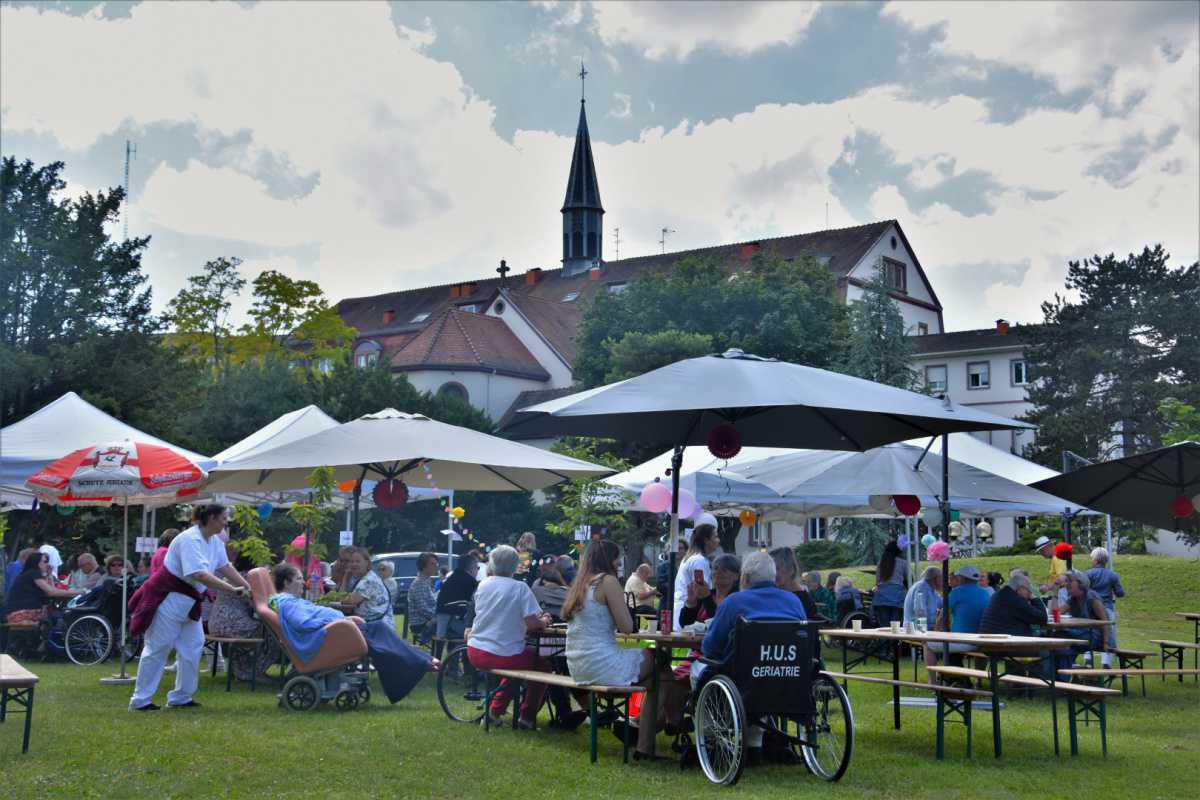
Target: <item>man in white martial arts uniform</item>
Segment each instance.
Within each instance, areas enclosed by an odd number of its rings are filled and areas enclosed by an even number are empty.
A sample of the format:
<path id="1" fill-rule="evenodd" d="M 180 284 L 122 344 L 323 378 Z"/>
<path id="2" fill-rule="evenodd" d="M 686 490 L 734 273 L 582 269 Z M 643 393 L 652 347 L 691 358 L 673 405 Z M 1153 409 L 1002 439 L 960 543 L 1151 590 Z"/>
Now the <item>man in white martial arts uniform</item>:
<path id="1" fill-rule="evenodd" d="M 152 700 L 159 684 L 167 656 L 173 648 L 177 654 L 177 670 L 175 687 L 167 696 L 168 706 L 174 708 L 198 707 L 193 697 L 198 685 L 198 668 L 204 644 L 204 635 L 199 616 L 199 594 L 207 588 L 232 592 L 241 597 L 249 593 L 249 584 L 228 561 L 223 540 L 216 534 L 225 529 L 228 519 L 227 509 L 218 503 L 200 506 L 196 524 L 177 536 L 169 545 L 163 568 L 138 591 L 147 590 L 139 603 L 137 596 L 131 605 L 134 620 L 153 612 L 153 620 L 146 631 L 134 692 L 128 707 L 136 711 L 159 710 Z M 136 629 L 136 622 L 131 622 L 131 629 Z"/>

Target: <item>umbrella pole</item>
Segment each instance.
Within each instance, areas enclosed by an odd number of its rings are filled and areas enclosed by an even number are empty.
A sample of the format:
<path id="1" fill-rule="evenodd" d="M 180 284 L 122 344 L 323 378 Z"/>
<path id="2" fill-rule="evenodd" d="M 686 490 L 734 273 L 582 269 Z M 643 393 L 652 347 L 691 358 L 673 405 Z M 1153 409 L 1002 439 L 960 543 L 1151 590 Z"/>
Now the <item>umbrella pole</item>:
<path id="1" fill-rule="evenodd" d="M 1063 516 L 1063 523 L 1064 537 L 1067 544 L 1072 544 L 1071 513 L 1065 509 Z M 1073 561 L 1072 554 L 1067 557 L 1066 561 L 1067 569 L 1069 570 L 1073 569 Z"/>
<path id="2" fill-rule="evenodd" d="M 1106 525 L 1106 548 L 1109 554 L 1109 562 L 1110 566 L 1115 560 L 1115 550 L 1113 546 L 1112 533 L 1112 520 L 1111 515 L 1106 515 L 1105 519 Z"/>
<path id="3" fill-rule="evenodd" d="M 677 569 L 677 544 L 679 536 L 679 519 L 678 515 L 679 505 L 680 477 L 684 452 L 684 445 L 680 444 L 674 448 L 671 461 L 672 467 L 671 483 L 672 487 L 672 498 L 671 503 L 669 544 L 670 548 L 669 559 L 669 591 L 664 594 L 663 599 L 673 618 L 674 615 L 674 588 Z"/>
<path id="4" fill-rule="evenodd" d="M 941 451 L 942 465 L 942 495 L 941 499 L 942 523 L 942 540 L 949 544 L 950 505 L 949 500 L 949 456 L 948 449 L 949 439 L 948 434 L 943 434 Z M 942 608 L 943 620 L 943 629 L 948 632 L 950 628 L 949 609 L 949 555 L 942 563 L 943 604 Z"/>
<path id="5" fill-rule="evenodd" d="M 447 510 L 447 530 L 453 531 L 454 519 L 452 511 L 454 507 L 454 497 L 453 490 L 451 490 L 448 501 Z M 448 555 L 448 568 L 451 573 L 454 569 L 454 539 L 452 533 L 448 535 L 447 547 Z"/>
<path id="6" fill-rule="evenodd" d="M 126 649 L 128 606 L 127 588 L 128 584 L 128 577 L 127 572 L 122 577 L 122 613 L 120 637 L 120 669 L 119 674 L 100 680 L 101 685 L 120 685 L 134 683 L 135 677 L 127 676 L 125 671 L 126 661 Z M 128 536 L 128 502 L 124 506 L 123 543 L 122 550 L 123 558 L 128 550 L 127 544 Z"/>
<path id="7" fill-rule="evenodd" d="M 359 513 L 361 497 L 361 478 L 355 485 L 353 492 L 353 504 L 352 525 L 351 529 L 354 533 L 354 538 L 357 542 L 357 537 L 359 521 Z"/>

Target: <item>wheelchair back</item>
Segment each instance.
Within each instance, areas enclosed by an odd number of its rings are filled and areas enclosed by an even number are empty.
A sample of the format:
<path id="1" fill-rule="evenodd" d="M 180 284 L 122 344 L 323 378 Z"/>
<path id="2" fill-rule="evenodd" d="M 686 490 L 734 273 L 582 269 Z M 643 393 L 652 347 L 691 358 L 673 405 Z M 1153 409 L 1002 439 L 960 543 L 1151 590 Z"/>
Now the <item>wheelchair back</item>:
<path id="1" fill-rule="evenodd" d="M 811 684 L 813 675 L 819 668 L 819 649 L 818 622 L 793 620 L 782 621 L 750 620 L 739 618 L 734 633 L 734 656 L 731 676 L 738 687 L 748 716 L 752 718 L 762 715 L 803 716 L 814 714 Z"/>

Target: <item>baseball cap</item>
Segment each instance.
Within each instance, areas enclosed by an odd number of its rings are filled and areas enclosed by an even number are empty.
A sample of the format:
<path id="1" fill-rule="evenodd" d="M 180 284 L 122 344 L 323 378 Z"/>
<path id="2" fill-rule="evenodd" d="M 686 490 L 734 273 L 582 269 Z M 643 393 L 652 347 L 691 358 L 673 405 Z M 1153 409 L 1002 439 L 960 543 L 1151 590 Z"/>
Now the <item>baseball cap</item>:
<path id="1" fill-rule="evenodd" d="M 959 577 L 969 580 L 976 581 L 980 580 L 980 572 L 975 566 L 966 565 L 958 569 L 955 574 Z"/>

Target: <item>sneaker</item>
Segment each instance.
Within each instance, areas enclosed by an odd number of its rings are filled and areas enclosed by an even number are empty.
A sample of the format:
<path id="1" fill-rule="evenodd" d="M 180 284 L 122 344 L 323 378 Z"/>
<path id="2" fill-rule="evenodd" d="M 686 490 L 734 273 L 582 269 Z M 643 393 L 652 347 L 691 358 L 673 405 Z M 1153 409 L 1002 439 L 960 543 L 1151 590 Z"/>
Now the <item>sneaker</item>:
<path id="1" fill-rule="evenodd" d="M 193 700 L 189 700 L 188 702 L 179 704 L 168 704 L 168 707 L 173 709 L 182 708 L 197 708 L 201 707 L 201 704 Z"/>
<path id="2" fill-rule="evenodd" d="M 528 720 L 520 717 L 517 721 L 517 725 L 518 729 L 531 731 L 536 729 L 536 722 L 532 720 Z"/>
<path id="3" fill-rule="evenodd" d="M 157 711 L 161 709 L 161 707 L 151 702 L 143 706 L 135 708 L 130 709 L 131 711 L 140 712 L 146 712 Z"/>
<path id="4" fill-rule="evenodd" d="M 556 722 L 555 727 L 565 731 L 574 731 L 589 717 L 588 712 L 583 710 L 575 710 L 559 716 Z"/>
<path id="5" fill-rule="evenodd" d="M 172 663 L 172 664 L 165 666 L 163 669 L 164 672 L 175 672 L 178 664 Z"/>

